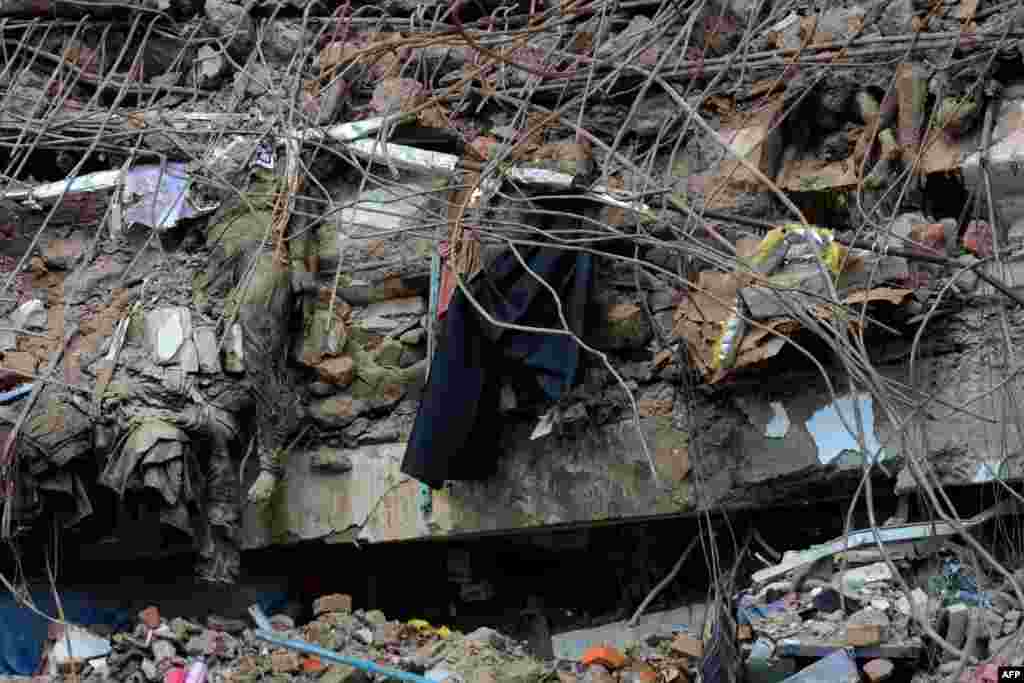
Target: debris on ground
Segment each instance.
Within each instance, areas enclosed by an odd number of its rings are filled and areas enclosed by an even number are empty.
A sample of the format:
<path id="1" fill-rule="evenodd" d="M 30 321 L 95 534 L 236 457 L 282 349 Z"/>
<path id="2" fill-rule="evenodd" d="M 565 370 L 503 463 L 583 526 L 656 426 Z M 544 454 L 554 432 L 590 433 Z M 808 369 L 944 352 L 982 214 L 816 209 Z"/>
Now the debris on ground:
<path id="1" fill-rule="evenodd" d="M 190 677 L 202 667 L 205 680 L 243 683 L 261 680 L 370 680 L 370 673 L 355 666 L 333 662 L 259 640 L 255 627 L 240 621 L 211 616 L 202 621 L 179 618 L 164 619 L 154 606 L 141 613 L 134 629 L 101 639 L 78 628 L 71 642 L 78 666 L 69 668 L 63 635 L 53 643 L 49 653 L 55 676 L 79 676 L 76 680 L 167 681 Z M 390 620 L 380 611 L 351 610 L 351 597 L 333 594 L 316 601 L 317 617 L 307 624 L 298 625 L 288 615 L 276 614 L 269 618 L 274 634 L 287 642 L 299 642 L 388 670 L 408 672 L 411 678 L 440 681 L 452 676 L 462 681 L 524 682 L 539 679 L 553 668 L 528 655 L 523 645 L 485 627 L 463 635 L 418 619 L 402 622 Z M 93 641 L 106 645 L 99 649 Z"/>
<path id="2" fill-rule="evenodd" d="M 759 504 L 769 479 L 796 486 L 860 467 L 898 494 L 914 489 L 938 509 L 937 487 L 1024 479 L 1022 430 L 1014 430 L 1024 268 L 1024 15 L 1018 3 L 981 0 L 876 3 L 713 0 L 688 9 L 671 0 L 339 3 L 157 0 L 98 3 L 9 1 L 0 8 L 6 38 L 0 96 L 0 485 L 0 539 L 10 544 L 51 528 L 106 542 L 118 515 L 147 520 L 156 546 L 171 539 L 192 551 L 201 580 L 229 586 L 242 575 L 243 549 L 312 539 L 362 543 L 709 511 L 726 504 Z M 463 635 L 422 622 L 394 623 L 337 595 L 321 597 L 304 627 L 274 614 L 277 633 L 444 683 L 516 683 L 542 678 L 628 683 L 798 679 L 891 679 L 927 652 L 966 680 L 988 680 L 993 659 L 1019 631 L 1021 609 L 950 544 L 1015 511 L 1002 504 L 975 518 L 900 520 L 765 562 L 731 604 L 720 595 L 707 622 L 644 639 L 635 653 L 600 645 L 577 663 L 541 662 L 494 632 Z M 68 628 L 49 653 L 54 675 L 188 683 L 327 677 L 334 683 L 361 683 L 364 673 L 260 642 L 251 631 L 163 618 L 147 609 L 134 632 L 100 636 Z M 784 405 L 815 372 L 836 402 L 863 395 L 877 424 L 829 424 L 857 443 L 827 462 L 805 418 Z M 489 583 L 465 581 L 460 598 L 492 598 Z M 906 566 L 942 557 L 923 581 Z M 551 444 L 570 463 L 551 475 Z M 808 459 L 772 469 L 803 445 Z"/>
<path id="3" fill-rule="evenodd" d="M 747 656 L 746 671 L 760 681 L 779 672 L 793 673 L 795 658 L 822 658 L 816 666 L 824 666 L 827 659 L 838 657 L 856 661 L 867 681 L 888 679 L 896 668 L 924 673 L 920 661 L 927 652 L 937 657 L 931 673 L 940 674 L 961 662 L 950 653 L 964 650 L 965 681 L 994 662 L 1022 664 L 1024 659 L 1012 645 L 1021 638 L 1021 609 L 1016 595 L 979 586 L 1006 586 L 1003 579 L 980 573 L 962 563 L 962 549 L 935 536 L 907 533 L 908 526 L 879 527 L 881 547 L 855 551 L 857 532 L 850 535 L 849 551 L 833 547 L 785 552 L 781 565 L 765 573 L 737 597 L 737 622 L 748 627 L 740 638 Z M 938 637 L 954 650 L 945 651 L 937 646 Z"/>

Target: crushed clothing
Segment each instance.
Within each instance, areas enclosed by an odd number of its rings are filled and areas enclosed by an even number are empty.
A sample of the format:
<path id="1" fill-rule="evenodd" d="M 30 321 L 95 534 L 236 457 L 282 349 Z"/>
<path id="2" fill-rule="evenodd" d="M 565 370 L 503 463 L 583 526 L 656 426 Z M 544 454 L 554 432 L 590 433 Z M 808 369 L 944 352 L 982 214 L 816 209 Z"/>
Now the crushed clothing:
<path id="1" fill-rule="evenodd" d="M 501 433 L 499 407 L 502 377 L 521 377 L 530 372 L 547 400 L 557 401 L 574 383 L 580 350 L 571 336 L 521 332 L 494 325 L 483 318 L 463 291 L 456 289 L 446 316 L 445 330 L 432 363 L 430 375 L 404 457 L 402 472 L 436 489 L 447 480 L 477 480 L 489 478 L 496 469 L 499 449 L 495 436 Z M 475 299 L 497 321 L 537 327 L 561 328 L 556 306 L 543 285 L 521 265 L 513 252 L 506 248 L 469 286 Z M 591 287 L 593 265 L 591 255 L 543 247 L 519 250 L 525 263 L 560 295 L 567 324 L 574 333 L 582 333 L 585 308 Z"/>

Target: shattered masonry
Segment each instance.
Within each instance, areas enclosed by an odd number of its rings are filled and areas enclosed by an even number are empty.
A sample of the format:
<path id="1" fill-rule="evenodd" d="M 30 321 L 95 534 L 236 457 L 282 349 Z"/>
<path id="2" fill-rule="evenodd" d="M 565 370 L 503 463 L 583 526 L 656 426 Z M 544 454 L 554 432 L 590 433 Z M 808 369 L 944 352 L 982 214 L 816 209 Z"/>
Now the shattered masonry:
<path id="1" fill-rule="evenodd" d="M 1018 483 L 1022 474 L 1018 360 L 1024 208 L 1019 175 L 1024 149 L 1024 10 L 1014 4 L 974 0 L 825 3 L 718 1 L 681 11 L 674 2 L 614 4 L 593 0 L 517 4 L 383 1 L 371 15 L 350 4 L 160 0 L 116 4 L 12 1 L 3 5 L 0 144 L 0 538 L 19 539 L 54 522 L 65 530 L 98 520 L 117 537 L 118 515 L 146 511 L 158 536 L 198 550 L 197 576 L 224 585 L 238 580 L 244 550 L 303 540 L 367 543 L 807 501 L 816 485 L 852 497 L 863 480 L 898 497 L 918 493 L 935 509 L 939 486 Z M 893 574 L 875 596 L 834 587 L 859 609 L 825 610 L 826 586 L 759 586 L 736 605 L 716 604 L 706 631 L 675 638 L 679 677 L 740 675 L 707 668 L 739 651 L 770 679 L 776 660 L 811 655 L 785 644 L 787 625 L 821 622 L 818 642 L 867 647 L 889 643 L 891 660 L 939 641 L 931 620 L 899 608 Z M 963 600 L 926 611 L 955 652 L 975 644 L 957 634 Z M 606 662 L 567 675 L 627 679 L 625 662 Z M 981 649 L 963 659 L 982 680 L 995 654 Z M 833 676 L 849 674 L 850 661 L 813 650 Z M 890 675 L 880 663 L 864 671 L 875 681 Z"/>

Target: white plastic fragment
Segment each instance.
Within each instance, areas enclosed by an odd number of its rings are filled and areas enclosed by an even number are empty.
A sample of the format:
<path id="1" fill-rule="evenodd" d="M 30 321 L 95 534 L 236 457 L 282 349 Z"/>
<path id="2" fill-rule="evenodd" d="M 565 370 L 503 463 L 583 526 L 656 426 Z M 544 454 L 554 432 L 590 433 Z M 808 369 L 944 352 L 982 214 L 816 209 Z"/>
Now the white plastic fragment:
<path id="1" fill-rule="evenodd" d="M 390 163 L 396 166 L 414 170 L 441 172 L 447 175 L 454 174 L 460 157 L 449 154 L 424 150 L 409 146 L 390 143 L 381 143 L 376 140 L 360 139 L 346 144 L 347 148 L 360 155 L 382 163 Z"/>
<path id="2" fill-rule="evenodd" d="M 512 167 L 505 172 L 506 177 L 511 181 L 530 185 L 546 187 L 559 190 L 567 191 L 573 188 L 575 179 L 572 175 L 540 168 L 520 167 Z"/>
<path id="3" fill-rule="evenodd" d="M 552 432 L 556 413 L 556 409 L 553 407 L 543 414 L 539 419 L 537 424 L 531 434 L 530 439 L 535 440 L 544 437 Z"/>
<path id="4" fill-rule="evenodd" d="M 65 637 L 59 638 L 55 643 L 49 657 L 51 676 L 57 676 L 60 665 L 72 658 L 89 661 L 100 657 L 104 657 L 112 651 L 109 639 L 98 636 L 83 628 L 71 625 L 65 629 Z"/>
<path id="5" fill-rule="evenodd" d="M 625 200 L 618 197 L 616 192 L 608 189 L 602 186 L 597 186 L 592 191 L 585 194 L 588 199 L 609 206 L 637 213 L 644 220 L 656 220 L 658 215 L 646 204 L 642 202 Z"/>

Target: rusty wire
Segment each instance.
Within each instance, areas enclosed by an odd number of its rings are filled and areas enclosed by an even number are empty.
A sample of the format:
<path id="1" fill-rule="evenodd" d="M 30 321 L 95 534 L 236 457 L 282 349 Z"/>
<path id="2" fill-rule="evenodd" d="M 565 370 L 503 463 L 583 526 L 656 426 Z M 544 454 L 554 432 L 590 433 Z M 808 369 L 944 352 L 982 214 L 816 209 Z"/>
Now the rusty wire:
<path id="1" fill-rule="evenodd" d="M 35 154 L 62 151 L 79 153 L 67 176 L 77 176 L 99 151 L 127 164 L 149 159 L 201 162 L 203 153 L 236 135 L 285 137 L 289 131 L 321 125 L 302 106 L 304 89 L 315 80 L 320 91 L 352 77 L 356 90 L 372 86 L 354 77 L 362 65 L 387 56 L 439 48 L 461 53 L 465 64 L 452 81 L 442 77 L 449 54 L 437 61 L 404 59 L 397 75 L 429 81 L 426 97 L 409 108 L 415 116 L 437 107 L 450 107 L 447 121 L 458 136 L 484 106 L 500 109 L 520 134 L 499 155 L 487 159 L 470 193 L 516 160 L 533 136 L 554 127 L 591 146 L 601 179 L 629 175 L 627 190 L 665 210 L 656 227 L 638 232 L 577 215 L 583 226 L 570 240 L 515 217 L 517 211 L 538 220 L 571 214 L 532 204 L 537 199 L 501 189 L 492 195 L 500 204 L 472 228 L 484 239 L 502 241 L 513 247 L 542 245 L 586 252 L 633 265 L 638 279 L 640 271 L 691 292 L 697 287 L 689 277 L 643 261 L 639 249 L 665 246 L 704 268 L 733 271 L 740 267 L 728 244 L 698 239 L 701 234 L 719 234 L 698 203 L 672 207 L 668 198 L 679 179 L 659 177 L 658 159 L 667 155 L 670 170 L 693 139 L 716 140 L 718 131 L 699 107 L 714 95 L 740 95 L 757 77 L 782 82 L 794 67 L 812 74 L 787 93 L 787 113 L 775 125 L 782 126 L 831 74 L 843 69 L 872 68 L 891 74 L 895 65 L 928 54 L 945 52 L 938 70 L 953 68 L 955 50 L 986 63 L 971 91 L 979 93 L 998 53 L 1023 35 L 1008 21 L 999 32 L 976 34 L 965 48 L 963 31 L 920 31 L 888 36 L 863 36 L 881 16 L 877 13 L 845 40 L 801 45 L 799 49 L 765 49 L 757 40 L 767 27 L 797 7 L 797 2 L 774 2 L 764 18 L 751 16 L 734 48 L 721 55 L 710 44 L 692 43 L 703 0 L 680 7 L 671 1 L 634 3 L 598 0 L 578 14 L 561 12 L 558 6 L 524 16 L 512 6 L 496 6 L 489 17 L 463 20 L 468 2 L 418 11 L 406 18 L 388 17 L 380 8 L 343 5 L 325 15 L 320 5 L 306 4 L 297 23 L 283 1 L 255 26 L 255 43 L 242 59 L 230 47 L 244 31 L 241 25 L 220 34 L 196 20 L 180 22 L 166 12 L 130 3 L 105 3 L 112 17 L 2 19 L 0 29 L 1 149 L 9 153 L 0 192 L 24 185 Z M 862 331 L 870 321 L 865 303 L 856 312 L 861 321 L 855 334 L 794 307 L 792 317 L 830 350 L 852 391 L 867 391 L 901 437 L 901 450 L 932 514 L 958 525 L 960 520 L 928 462 L 924 422 L 916 417 L 936 406 L 968 413 L 968 406 L 951 406 L 935 394 L 914 389 L 921 341 L 949 290 L 948 285 L 935 296 L 914 338 L 908 384 L 899 385 L 879 374 Z M 304 153 L 279 200 L 279 217 L 298 217 L 297 201 L 323 209 L 304 227 L 285 234 L 281 224 L 264 236 L 262 249 L 275 248 L 285 258 L 286 242 L 323 228 L 338 230 L 346 240 L 377 239 L 382 233 L 351 234 L 341 217 L 356 202 L 336 203 Z M 270 116 L 236 102 L 230 81 L 206 89 L 191 75 L 199 48 L 215 45 L 234 71 L 255 76 L 263 67 L 283 94 L 287 105 Z M 598 20 L 590 38 L 597 46 L 623 37 L 624 11 L 654 8 L 650 33 L 607 54 L 569 48 L 583 18 Z M 1019 372 L 1004 305 L 995 339 L 1004 358 L 988 361 L 990 393 L 1005 392 L 1009 409 L 1020 404 L 1013 381 Z M 643 108 L 645 95 L 654 89 L 667 94 L 679 110 L 639 152 L 629 140 L 629 124 Z M 396 168 L 361 161 L 337 145 L 322 144 L 314 152 L 338 158 L 358 174 L 358 187 L 400 187 Z M 325 43 L 383 31 L 402 32 L 388 44 L 361 46 L 328 74 L 312 65 Z M 866 156 L 857 172 L 855 228 L 859 237 L 886 235 L 900 210 L 883 215 L 865 203 Z M 897 208 L 921 178 L 914 171 L 928 143 L 944 133 L 933 115 L 927 122 L 919 155 L 888 189 Z M 741 155 L 735 159 L 777 198 L 773 219 L 805 218 L 788 193 Z M 177 45 L 165 67 L 178 81 L 155 83 L 142 69 L 143 58 L 159 38 Z M 271 55 L 268 35 L 286 13 L 305 38 L 288 58 Z M 238 115 L 234 119 L 191 130 L 146 117 L 188 110 Z M 591 110 L 628 93 L 633 99 L 626 116 L 613 131 L 592 130 Z M 45 216 L 14 270 L 1 281 L 0 296 L 7 297 L 67 193 L 67 187 Z M 847 518 L 848 533 L 854 509 L 863 504 L 876 527 L 871 475 L 878 464 L 869 457 Z M 252 207 L 246 189 L 203 168 L 192 175 L 193 182 L 229 192 L 234 199 Z M 1009 571 L 964 530 L 963 540 L 1024 599 Z M 445 216 L 431 215 L 398 233 L 430 239 L 446 224 Z M 715 575 L 723 573 L 708 509 L 704 510 L 705 556 Z M 788 339 L 823 379 L 833 402 L 840 396 L 823 363 L 810 350 Z M 67 49 L 96 34 L 95 68 L 69 57 Z M 867 452 L 863 415 L 844 426 Z M 965 659 L 916 614 L 923 630 L 945 650 Z M 31 103 L 9 112 L 24 82 L 31 83 Z M 667 40 L 653 65 L 643 60 L 646 47 Z M 633 243 L 632 257 L 606 247 L 617 240 Z M 975 417 L 1012 422 L 1020 434 L 1019 410 L 1009 415 Z M 741 120 L 771 98 L 774 87 L 751 103 Z M 641 423 L 635 399 L 620 376 L 616 378 L 630 396 L 634 422 Z M 115 31 L 125 32 L 115 55 L 107 55 Z M 333 313 L 342 266 L 339 257 L 330 307 Z M 254 276 L 258 254 L 246 266 L 245 283 Z M 887 96 L 895 92 L 895 73 L 885 79 Z M 826 298 L 833 307 L 843 306 L 833 289 Z M 697 401 L 691 387 L 676 400 Z M 524 60 L 523 51 L 536 50 L 537 61 Z M 456 113 L 476 98 L 476 111 Z M 1005 258 L 1000 244 L 995 260 L 1001 269 Z M 563 329 L 549 332 L 574 336 L 562 319 Z M 97 244 L 109 217 L 97 225 Z M 61 329 L 70 329 L 67 305 Z M 719 143 L 719 160 L 731 153 Z M 1001 481 L 1007 496 L 1018 494 Z M 653 480 L 659 476 L 649 455 Z M 880 540 L 877 547 L 892 565 Z"/>

